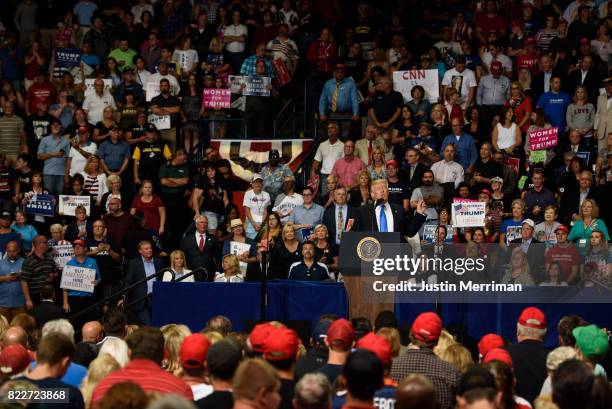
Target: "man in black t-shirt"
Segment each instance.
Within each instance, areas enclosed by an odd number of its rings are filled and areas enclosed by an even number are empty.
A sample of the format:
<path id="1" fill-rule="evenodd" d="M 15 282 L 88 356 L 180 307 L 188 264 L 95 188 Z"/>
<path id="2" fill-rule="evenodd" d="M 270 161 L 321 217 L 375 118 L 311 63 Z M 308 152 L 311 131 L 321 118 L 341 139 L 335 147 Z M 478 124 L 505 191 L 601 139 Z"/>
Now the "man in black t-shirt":
<path id="1" fill-rule="evenodd" d="M 30 152 L 35 154 L 38 150 L 38 147 L 42 138 L 50 134 L 51 134 L 51 123 L 56 119 L 48 111 L 48 106 L 46 102 L 39 102 L 36 106 L 37 110 L 26 118 L 24 122 L 24 129 L 26 133 L 28 147 Z M 37 160 L 34 154 L 34 160 L 31 165 L 35 168 L 42 168 L 42 162 Z"/>
<path id="2" fill-rule="evenodd" d="M 171 125 L 170 129 L 160 130 L 162 140 L 169 144 L 173 151 L 176 146 L 176 129 L 178 122 L 181 103 L 176 97 L 170 94 L 170 82 L 165 78 L 160 80 L 160 94 L 151 100 L 151 110 L 155 115 L 170 116 Z"/>
<path id="3" fill-rule="evenodd" d="M 387 179 L 389 191 L 389 203 L 394 203 L 402 207 L 406 210 L 408 210 L 410 205 L 409 199 L 409 194 L 410 190 L 409 186 L 398 178 L 398 163 L 394 160 L 390 160 L 386 162 L 387 175 Z"/>
<path id="4" fill-rule="evenodd" d="M 401 93 L 393 90 L 392 81 L 389 77 L 384 77 L 380 79 L 376 92 L 372 98 L 371 107 L 368 111 L 368 116 L 376 127 L 387 130 L 391 128 L 400 116 L 404 101 Z"/>
<path id="5" fill-rule="evenodd" d="M 134 150 L 132 157 L 134 161 L 133 169 L 134 181 L 135 185 L 141 185 L 143 180 L 151 180 L 155 187 L 156 192 L 160 193 L 160 182 L 158 177 L 159 169 L 164 163 L 172 158 L 171 150 L 165 142 L 158 140 L 157 128 L 153 124 L 148 124 L 146 129 L 145 140 L 137 144 Z"/>
<path id="6" fill-rule="evenodd" d="M 30 159 L 29 155 L 25 154 L 20 154 L 17 158 L 15 169 L 15 175 L 19 183 L 18 188 L 18 196 L 20 200 L 23 194 L 24 193 L 30 191 L 32 186 L 32 176 L 33 172 L 30 166 Z"/>
<path id="7" fill-rule="evenodd" d="M 6 154 L 0 151 L 0 212 L 4 211 L 8 211 L 12 213 L 16 200 L 14 201 L 16 188 L 17 190 L 18 181 L 14 170 L 6 165 Z"/>

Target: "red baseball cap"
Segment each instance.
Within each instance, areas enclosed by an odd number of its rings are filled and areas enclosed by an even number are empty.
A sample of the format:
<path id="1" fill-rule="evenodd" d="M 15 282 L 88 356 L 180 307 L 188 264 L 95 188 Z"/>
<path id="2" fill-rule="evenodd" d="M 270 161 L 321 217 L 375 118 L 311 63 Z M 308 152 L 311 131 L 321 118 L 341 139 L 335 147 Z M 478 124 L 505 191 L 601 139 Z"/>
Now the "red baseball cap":
<path id="1" fill-rule="evenodd" d="M 586 38 L 582 38 L 579 43 L 581 45 L 590 45 L 590 40 Z"/>
<path id="2" fill-rule="evenodd" d="M 484 356 L 483 361 L 485 364 L 491 361 L 496 360 L 506 363 L 511 368 L 513 367 L 513 363 L 512 358 L 508 351 L 504 349 L 500 348 L 493 348 Z"/>
<path id="3" fill-rule="evenodd" d="M 0 353 L 0 374 L 7 376 L 11 376 L 16 375 L 24 371 L 29 365 L 31 361 L 30 356 L 26 348 L 19 344 L 6 346 Z"/>
<path id="4" fill-rule="evenodd" d="M 83 134 L 89 132 L 88 128 L 84 126 L 82 126 L 78 128 L 78 132 L 79 134 Z"/>
<path id="5" fill-rule="evenodd" d="M 351 347 L 355 339 L 355 331 L 353 326 L 347 319 L 341 318 L 332 322 L 327 332 L 327 343 L 331 346 L 335 346 L 347 349 Z"/>
<path id="6" fill-rule="evenodd" d="M 388 160 L 386 163 L 386 165 L 387 167 L 392 166 L 398 167 L 398 164 L 396 160 Z"/>
<path id="7" fill-rule="evenodd" d="M 262 353 L 264 346 L 264 342 L 270 332 L 276 328 L 269 323 L 262 323 L 255 326 L 251 332 L 249 336 L 249 340 L 252 351 Z"/>
<path id="8" fill-rule="evenodd" d="M 492 197 L 492 194 L 490 190 L 486 189 L 480 189 L 482 190 L 478 191 L 478 195 L 482 194 L 481 193 L 485 194 L 490 197 Z"/>
<path id="9" fill-rule="evenodd" d="M 358 349 L 365 349 L 374 352 L 384 366 L 390 365 L 392 357 L 392 351 L 387 339 L 381 336 L 377 335 L 373 332 L 370 332 L 358 340 L 355 346 Z"/>
<path id="10" fill-rule="evenodd" d="M 503 73 L 503 66 L 501 62 L 499 61 L 493 61 L 491 64 L 491 72 L 500 74 Z"/>
<path id="11" fill-rule="evenodd" d="M 204 364 L 206 360 L 207 354 L 211 344 L 210 340 L 205 335 L 198 333 L 185 337 L 180 349 L 179 354 L 181 365 L 186 368 L 194 368 L 192 369 L 204 368 Z"/>
<path id="12" fill-rule="evenodd" d="M 300 344 L 300 340 L 295 331 L 291 329 L 282 327 L 284 328 L 274 328 L 264 340 L 263 353 L 264 358 L 269 361 L 278 361 L 290 359 L 296 356 Z"/>
<path id="13" fill-rule="evenodd" d="M 441 334 L 442 328 L 442 321 L 438 314 L 434 312 L 426 312 L 419 315 L 412 324 L 411 333 L 418 339 L 427 342 L 437 340 Z"/>
<path id="14" fill-rule="evenodd" d="M 535 329 L 546 329 L 546 318 L 544 313 L 539 309 L 535 307 L 526 307 L 522 312 L 519 317 L 518 321 L 520 325 Z"/>
<path id="15" fill-rule="evenodd" d="M 77 239 L 73 241 L 73 247 L 78 245 L 82 246 L 86 246 L 86 241 L 81 239 Z"/>
<path id="16" fill-rule="evenodd" d="M 478 344 L 478 349 L 481 356 L 486 356 L 489 351 L 495 348 L 501 348 L 504 344 L 503 338 L 496 334 L 490 333 L 482 337 Z"/>
<path id="17" fill-rule="evenodd" d="M 565 232 L 565 233 L 569 234 L 569 230 L 570 231 L 568 227 L 564 225 L 561 225 L 555 229 L 555 233 L 560 230 Z"/>

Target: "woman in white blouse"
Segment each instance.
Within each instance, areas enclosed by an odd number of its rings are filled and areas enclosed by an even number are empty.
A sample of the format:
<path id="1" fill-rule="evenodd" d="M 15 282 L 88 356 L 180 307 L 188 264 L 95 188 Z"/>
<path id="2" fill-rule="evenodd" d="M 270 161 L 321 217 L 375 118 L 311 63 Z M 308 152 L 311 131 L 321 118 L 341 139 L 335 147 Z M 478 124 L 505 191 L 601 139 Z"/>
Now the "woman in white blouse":
<path id="1" fill-rule="evenodd" d="M 500 119 L 499 122 L 493 130 L 492 138 L 492 142 L 495 149 L 497 151 L 505 150 L 508 154 L 516 156 L 516 148 L 520 147 L 522 142 L 522 136 L 520 128 L 515 122 L 514 111 L 512 107 L 505 107 L 500 115 Z"/>
<path id="2" fill-rule="evenodd" d="M 174 280 L 177 281 L 183 276 L 191 272 L 191 270 L 185 268 L 185 255 L 183 251 L 179 250 L 174 250 L 170 255 L 170 267 L 174 275 Z M 167 282 L 172 281 L 172 275 L 170 271 L 166 271 L 163 276 L 162 281 Z M 183 282 L 194 282 L 194 276 L 192 275 L 180 281 Z"/>
<path id="3" fill-rule="evenodd" d="M 234 282 L 242 282 L 244 281 L 240 268 L 239 261 L 236 255 L 232 254 L 228 254 L 222 258 L 222 264 L 223 272 L 219 272 L 215 275 L 214 282 L 223 282 L 227 283 Z"/>

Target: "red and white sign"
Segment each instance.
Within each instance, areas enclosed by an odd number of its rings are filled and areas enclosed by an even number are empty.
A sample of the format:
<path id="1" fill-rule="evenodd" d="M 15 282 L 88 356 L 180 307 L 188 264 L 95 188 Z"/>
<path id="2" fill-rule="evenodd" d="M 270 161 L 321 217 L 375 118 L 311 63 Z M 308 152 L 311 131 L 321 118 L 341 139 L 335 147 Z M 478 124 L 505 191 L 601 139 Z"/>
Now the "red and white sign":
<path id="1" fill-rule="evenodd" d="M 528 133 L 529 142 L 529 146 L 531 151 L 546 149 L 557 146 L 558 142 L 558 128 L 551 128 L 545 129 L 532 131 Z"/>
<path id="2" fill-rule="evenodd" d="M 203 89 L 203 108 L 210 108 L 214 109 L 231 108 L 231 91 L 228 89 Z"/>
<path id="3" fill-rule="evenodd" d="M 276 77 L 278 86 L 283 86 L 291 81 L 291 77 L 289 72 L 284 62 L 280 59 L 272 60 L 272 64 L 276 73 Z"/>

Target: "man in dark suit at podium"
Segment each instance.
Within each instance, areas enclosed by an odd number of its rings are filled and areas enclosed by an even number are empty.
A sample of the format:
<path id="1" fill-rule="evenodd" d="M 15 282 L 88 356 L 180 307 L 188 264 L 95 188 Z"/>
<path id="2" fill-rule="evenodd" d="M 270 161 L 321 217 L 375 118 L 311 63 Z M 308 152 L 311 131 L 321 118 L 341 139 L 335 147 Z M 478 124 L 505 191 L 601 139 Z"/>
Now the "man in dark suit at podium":
<path id="1" fill-rule="evenodd" d="M 415 235 L 426 220 L 425 212 L 426 206 L 422 199 L 418 204 L 414 216 L 409 223 L 406 220 L 404 210 L 401 206 L 387 202 L 389 193 L 386 179 L 372 181 L 371 190 L 371 194 L 374 204 L 367 204 L 357 209 L 356 225 L 355 230 L 360 231 L 385 232 L 399 232 L 402 236 L 407 236 L 411 237 Z"/>
<path id="2" fill-rule="evenodd" d="M 340 243 L 342 232 L 349 231 L 352 229 L 355 222 L 356 214 L 356 209 L 353 207 L 347 204 L 347 191 L 343 186 L 335 188 L 333 202 L 334 200 L 334 205 L 327 208 L 324 213 L 322 221 L 327 228 L 329 237 L 328 240 L 339 245 Z M 339 226 L 343 226 L 339 232 Z"/>
<path id="3" fill-rule="evenodd" d="M 213 280 L 216 270 L 216 257 L 218 249 L 216 237 L 207 233 L 208 225 L 208 220 L 206 216 L 202 215 L 195 216 L 195 232 L 184 237 L 181 243 L 181 250 L 185 253 L 187 260 L 187 266 L 192 270 L 203 266 L 208 272 L 208 282 Z M 195 281 L 203 281 L 204 277 L 200 274 L 195 274 Z"/>

